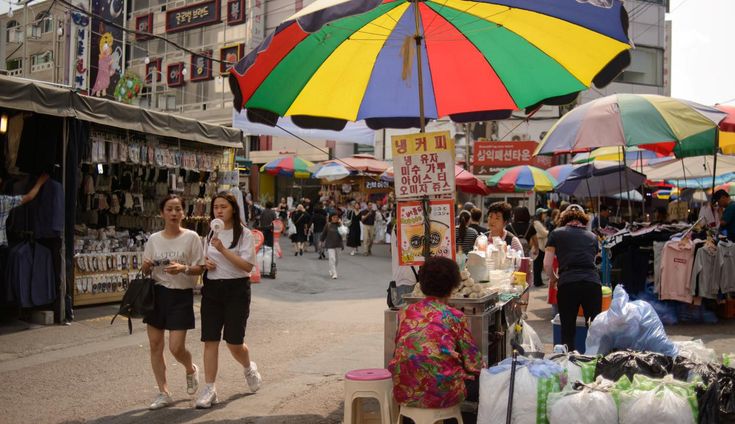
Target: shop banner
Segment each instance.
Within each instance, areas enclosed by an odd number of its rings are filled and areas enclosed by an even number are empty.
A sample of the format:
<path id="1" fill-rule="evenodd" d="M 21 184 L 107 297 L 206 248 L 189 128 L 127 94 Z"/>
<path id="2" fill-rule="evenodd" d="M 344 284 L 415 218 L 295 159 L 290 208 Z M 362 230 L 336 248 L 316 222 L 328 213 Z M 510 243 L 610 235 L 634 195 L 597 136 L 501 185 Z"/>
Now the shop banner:
<path id="1" fill-rule="evenodd" d="M 419 266 L 424 263 L 423 249 L 425 240 L 424 233 L 424 214 L 422 202 L 416 201 L 414 202 L 399 202 L 397 206 L 397 247 L 399 251 L 399 264 L 403 266 L 409 265 Z M 430 250 L 432 256 L 441 256 L 455 259 L 455 247 L 454 206 L 453 200 L 431 200 L 430 205 Z"/>
<path id="2" fill-rule="evenodd" d="M 166 33 L 172 33 L 199 27 L 221 23 L 221 9 L 219 0 L 210 0 L 202 2 L 188 5 L 178 8 L 166 11 L 166 18 L 165 23 L 166 29 Z"/>
<path id="3" fill-rule="evenodd" d="M 386 181 L 371 179 L 366 179 L 365 182 L 365 189 L 368 190 L 383 190 L 390 189 L 390 183 Z"/>
<path id="4" fill-rule="evenodd" d="M 400 199 L 418 198 L 424 196 L 447 195 L 453 195 L 455 190 L 455 175 L 454 168 L 455 156 L 454 141 L 448 131 L 399 135 L 391 136 L 394 168 L 394 181 L 396 197 Z"/>
<path id="5" fill-rule="evenodd" d="M 125 1 L 116 1 L 92 0 L 91 12 L 92 11 L 90 47 L 89 83 L 92 84 L 91 92 L 92 96 L 114 99 L 114 90 L 125 68 L 124 52 L 125 34 L 121 28 L 125 28 Z"/>
<path id="6" fill-rule="evenodd" d="M 499 171 L 504 168 L 520 165 L 530 165 L 545 169 L 552 165 L 552 158 L 549 156 L 541 156 L 533 157 L 533 153 L 537 147 L 538 143 L 534 141 L 478 141 L 474 143 L 473 170 L 476 175 L 491 175 Z"/>

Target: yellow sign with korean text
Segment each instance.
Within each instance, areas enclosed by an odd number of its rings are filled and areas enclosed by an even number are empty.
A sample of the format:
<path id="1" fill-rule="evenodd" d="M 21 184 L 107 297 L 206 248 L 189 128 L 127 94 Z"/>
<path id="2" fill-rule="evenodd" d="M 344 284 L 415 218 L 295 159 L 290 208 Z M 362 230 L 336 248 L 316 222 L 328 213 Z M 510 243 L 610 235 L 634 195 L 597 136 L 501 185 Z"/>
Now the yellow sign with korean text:
<path id="1" fill-rule="evenodd" d="M 419 198 L 424 196 L 451 195 L 455 192 L 455 150 L 454 141 L 448 131 L 398 135 L 392 137 L 391 142 L 392 146 L 394 169 L 394 181 L 396 196 L 399 199 Z"/>

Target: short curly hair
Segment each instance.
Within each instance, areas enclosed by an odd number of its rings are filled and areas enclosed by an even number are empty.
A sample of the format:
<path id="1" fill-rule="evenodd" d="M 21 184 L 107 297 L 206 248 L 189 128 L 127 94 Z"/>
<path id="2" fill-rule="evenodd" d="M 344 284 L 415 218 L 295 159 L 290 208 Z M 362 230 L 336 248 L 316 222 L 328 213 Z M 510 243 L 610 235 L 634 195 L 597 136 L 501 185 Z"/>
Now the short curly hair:
<path id="1" fill-rule="evenodd" d="M 458 265 L 452 259 L 444 257 L 434 256 L 427 259 L 418 274 L 418 277 L 421 290 L 426 296 L 431 296 L 441 298 L 448 297 L 455 288 L 459 287 L 461 279 Z"/>
<path id="2" fill-rule="evenodd" d="M 511 219 L 512 206 L 508 203 L 503 201 L 493 202 L 488 208 L 487 216 L 489 217 L 491 213 L 501 213 L 504 221 L 508 223 Z"/>
<path id="3" fill-rule="evenodd" d="M 589 221 L 589 217 L 584 211 L 574 208 L 567 208 L 567 210 L 561 213 L 560 222 L 560 226 L 566 226 L 569 222 L 577 220 L 582 224 L 586 226 Z"/>

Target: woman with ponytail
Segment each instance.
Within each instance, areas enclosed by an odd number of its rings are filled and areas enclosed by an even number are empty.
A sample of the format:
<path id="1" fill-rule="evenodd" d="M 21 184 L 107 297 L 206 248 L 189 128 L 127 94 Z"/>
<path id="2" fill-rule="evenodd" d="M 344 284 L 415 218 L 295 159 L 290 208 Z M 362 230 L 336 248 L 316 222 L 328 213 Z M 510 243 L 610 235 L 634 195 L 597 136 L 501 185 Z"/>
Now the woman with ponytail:
<path id="1" fill-rule="evenodd" d="M 469 226 L 471 219 L 471 213 L 464 209 L 459 215 L 459 224 L 456 228 L 456 234 L 457 252 L 467 254 L 473 250 L 475 240 L 479 233 L 473 228 Z"/>

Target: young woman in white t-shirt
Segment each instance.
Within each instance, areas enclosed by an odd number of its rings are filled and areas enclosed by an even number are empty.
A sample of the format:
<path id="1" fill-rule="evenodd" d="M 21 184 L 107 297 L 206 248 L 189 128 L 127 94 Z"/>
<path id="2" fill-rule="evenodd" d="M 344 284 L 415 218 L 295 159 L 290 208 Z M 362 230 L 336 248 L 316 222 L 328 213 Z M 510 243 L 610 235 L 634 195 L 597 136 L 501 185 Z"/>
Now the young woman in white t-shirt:
<path id="1" fill-rule="evenodd" d="M 150 347 L 151 364 L 160 392 L 149 408 L 158 409 L 171 405 L 172 401 L 166 378 L 166 365 L 163 353 L 165 346 L 165 331 L 169 329 L 169 349 L 178 362 L 185 366 L 186 371 L 187 393 L 191 395 L 196 393 L 198 386 L 198 367 L 192 363 L 192 355 L 186 348 L 186 331 L 195 327 L 193 304 L 193 291 L 198 277 L 204 270 L 203 250 L 201 241 L 197 233 L 180 227 L 184 217 L 185 203 L 178 195 L 168 195 L 160 204 L 161 215 L 165 224 L 164 230 L 153 234 L 146 243 L 143 256 L 142 273 L 151 275 L 156 282 L 154 287 L 155 299 L 155 309 L 143 319 L 146 324 Z"/>
<path id="2" fill-rule="evenodd" d="M 204 344 L 204 364 L 206 384 L 197 399 L 196 408 L 210 408 L 217 400 L 215 381 L 218 368 L 218 352 L 220 340 L 224 339 L 233 358 L 243 366 L 247 384 L 252 392 L 257 391 L 262 381 L 255 362 L 251 362 L 248 348 L 244 341 L 245 330 L 249 313 L 251 297 L 249 277 L 255 263 L 255 248 L 252 233 L 242 225 L 238 211 L 236 199 L 231 193 L 221 192 L 212 199 L 211 219 L 218 218 L 224 222 L 224 229 L 215 234 L 210 234 L 206 241 L 204 285 L 202 292 L 201 308 L 202 334 L 201 339 Z"/>

